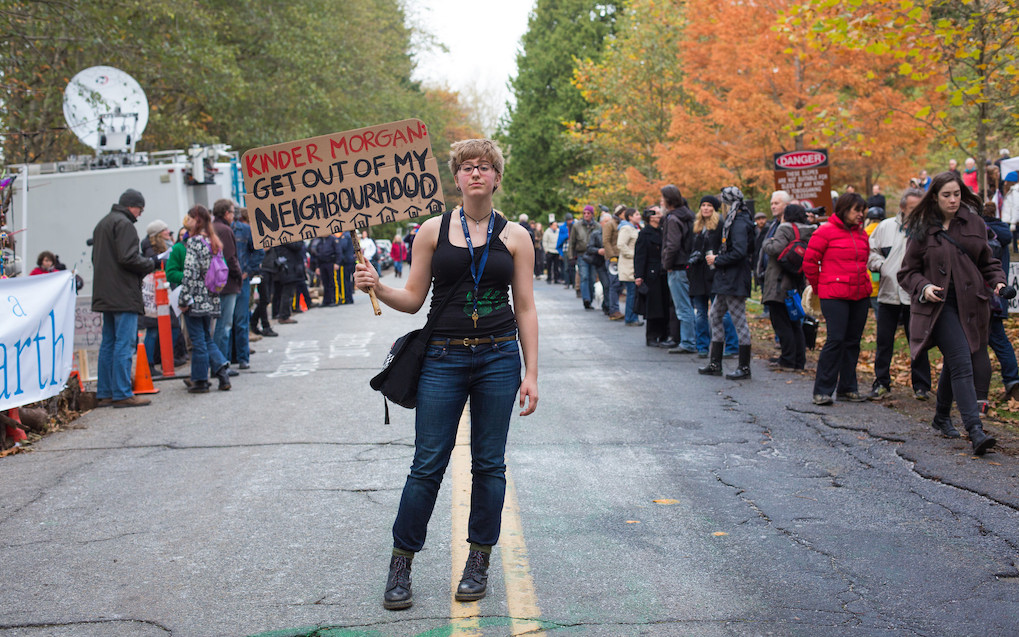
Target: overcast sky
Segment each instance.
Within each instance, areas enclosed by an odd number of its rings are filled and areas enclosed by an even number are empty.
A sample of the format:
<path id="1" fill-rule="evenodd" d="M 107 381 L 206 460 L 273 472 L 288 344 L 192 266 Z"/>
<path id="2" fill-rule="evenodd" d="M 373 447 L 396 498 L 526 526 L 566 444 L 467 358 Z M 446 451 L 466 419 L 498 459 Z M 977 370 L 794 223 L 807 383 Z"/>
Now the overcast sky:
<path id="1" fill-rule="evenodd" d="M 498 2 L 473 2 L 461 0 L 419 0 L 407 5 L 408 21 L 432 35 L 437 42 L 446 46 L 449 52 L 443 52 L 436 47 L 418 46 L 417 69 L 413 77 L 430 86 L 443 86 L 461 92 L 469 102 L 478 98 L 494 111 L 489 115 L 496 118 L 503 113 L 505 104 L 511 97 L 506 83 L 516 72 L 516 57 L 522 36 L 526 30 L 528 16 L 535 0 L 502 0 Z"/>

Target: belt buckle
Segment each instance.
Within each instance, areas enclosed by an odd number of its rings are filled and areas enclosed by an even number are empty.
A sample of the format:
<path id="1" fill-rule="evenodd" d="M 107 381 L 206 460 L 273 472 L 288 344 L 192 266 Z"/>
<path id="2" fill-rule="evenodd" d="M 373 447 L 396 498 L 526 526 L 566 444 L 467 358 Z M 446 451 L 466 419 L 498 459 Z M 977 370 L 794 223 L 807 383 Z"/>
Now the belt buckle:
<path id="1" fill-rule="evenodd" d="M 463 340 L 463 346 L 466 347 L 471 347 L 470 341 L 473 339 L 470 339 L 466 337 Z"/>

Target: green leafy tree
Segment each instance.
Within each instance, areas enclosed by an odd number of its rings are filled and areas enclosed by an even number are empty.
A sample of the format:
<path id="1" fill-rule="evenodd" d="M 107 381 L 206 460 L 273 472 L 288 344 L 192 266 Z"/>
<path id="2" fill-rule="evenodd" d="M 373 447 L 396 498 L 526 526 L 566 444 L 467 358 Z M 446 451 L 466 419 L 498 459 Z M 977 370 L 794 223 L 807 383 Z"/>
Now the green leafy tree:
<path id="1" fill-rule="evenodd" d="M 517 59 L 518 73 L 511 83 L 516 100 L 500 136 L 509 155 L 503 183 L 505 206 L 513 214 L 525 213 L 536 220 L 550 213 L 560 216 L 572 208 L 581 191 L 569 177 L 584 170 L 591 160 L 581 146 L 569 139 L 564 123 L 571 122 L 586 126 L 587 103 L 572 82 L 576 59 L 599 60 L 605 38 L 612 33 L 616 16 L 615 5 L 586 0 L 538 0 L 529 20 L 528 29 L 523 37 L 522 50 Z"/>
<path id="2" fill-rule="evenodd" d="M 574 73 L 574 84 L 590 106 L 586 124 L 570 121 L 568 128 L 571 140 L 585 150 L 591 158 L 591 164 L 571 177 L 591 200 L 611 202 L 633 201 L 635 192 L 628 185 L 635 181 L 650 185 L 661 180 L 654 153 L 668 138 L 672 109 L 676 102 L 684 99 L 681 71 L 677 54 L 683 35 L 683 0 L 630 0 L 621 12 L 614 37 L 607 38 L 604 52 L 599 62 L 588 59 L 579 61 Z"/>

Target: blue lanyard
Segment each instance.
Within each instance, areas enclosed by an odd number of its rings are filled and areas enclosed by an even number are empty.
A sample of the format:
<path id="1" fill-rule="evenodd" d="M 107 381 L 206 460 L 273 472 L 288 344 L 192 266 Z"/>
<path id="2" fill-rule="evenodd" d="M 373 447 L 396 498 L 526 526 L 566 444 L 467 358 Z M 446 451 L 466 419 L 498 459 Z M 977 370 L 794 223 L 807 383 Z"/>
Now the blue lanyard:
<path id="1" fill-rule="evenodd" d="M 474 282 L 473 295 L 473 310 L 471 318 L 474 322 L 474 326 L 476 329 L 479 316 L 477 311 L 478 307 L 478 295 L 480 283 L 487 260 L 491 243 L 492 232 L 494 227 L 494 208 L 490 214 L 490 218 L 488 226 L 486 243 L 481 258 L 480 263 L 476 268 L 475 264 L 474 253 L 472 241 L 466 221 L 466 215 L 462 206 L 461 209 L 461 219 L 462 227 L 471 259 L 470 270 Z"/>

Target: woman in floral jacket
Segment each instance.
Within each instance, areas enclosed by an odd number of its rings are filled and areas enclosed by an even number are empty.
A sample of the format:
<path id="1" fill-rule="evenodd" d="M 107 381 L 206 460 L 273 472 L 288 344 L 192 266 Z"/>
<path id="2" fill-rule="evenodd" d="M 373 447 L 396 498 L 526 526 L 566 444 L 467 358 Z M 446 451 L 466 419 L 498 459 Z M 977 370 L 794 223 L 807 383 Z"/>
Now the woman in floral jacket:
<path id="1" fill-rule="evenodd" d="M 213 254 L 221 254 L 222 244 L 212 227 L 211 213 L 204 206 L 196 205 L 188 212 L 193 228 L 187 243 L 179 305 L 184 315 L 192 343 L 191 374 L 188 392 L 205 393 L 210 390 L 209 377 L 210 368 L 219 381 L 218 390 L 228 390 L 231 386 L 228 373 L 228 362 L 213 342 L 212 331 L 213 319 L 220 316 L 220 300 L 218 295 L 210 291 L 204 282 Z"/>

